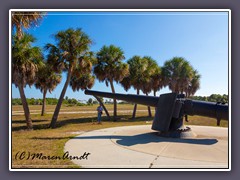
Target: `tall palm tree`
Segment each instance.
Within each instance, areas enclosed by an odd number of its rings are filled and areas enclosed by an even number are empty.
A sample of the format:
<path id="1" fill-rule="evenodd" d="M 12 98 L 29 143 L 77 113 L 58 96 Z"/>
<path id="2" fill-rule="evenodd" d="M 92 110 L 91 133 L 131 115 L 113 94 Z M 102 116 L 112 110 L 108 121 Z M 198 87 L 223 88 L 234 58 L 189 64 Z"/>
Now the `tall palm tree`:
<path id="1" fill-rule="evenodd" d="M 115 93 L 115 89 L 113 83 L 114 81 L 118 83 L 118 82 L 122 81 L 123 78 L 127 76 L 129 72 L 127 64 L 122 62 L 122 61 L 125 57 L 124 58 L 124 53 L 120 48 L 113 45 L 109 45 L 111 46 L 103 46 L 100 50 L 96 55 L 97 63 L 94 68 L 94 73 L 99 81 L 101 82 L 105 82 L 108 87 L 108 83 L 110 83 L 110 88 L 111 86 L 112 93 Z M 115 98 L 114 100 L 114 120 L 116 120 L 117 114 L 117 103 Z"/>
<path id="2" fill-rule="evenodd" d="M 66 72 L 67 72 L 67 78 L 63 88 L 56 107 L 50 125 L 51 128 L 55 128 L 57 120 L 62 103 L 64 97 L 68 86 L 70 82 L 75 68 L 79 68 L 84 71 L 91 71 L 91 62 L 89 62 L 89 55 L 88 57 L 90 45 L 92 44 L 92 41 L 86 33 L 85 33 L 80 29 L 74 29 L 70 28 L 64 31 L 60 31 L 55 35 L 56 45 L 56 46 L 52 44 L 47 44 L 45 47 L 49 52 L 48 58 L 50 63 L 54 65 L 56 71 L 60 71 L 62 70 Z"/>
<path id="3" fill-rule="evenodd" d="M 40 90 L 43 94 L 43 100 L 41 116 L 42 116 L 45 114 L 46 102 L 46 95 L 48 90 L 51 93 L 61 81 L 61 75 L 57 73 L 54 72 L 52 66 L 47 63 L 41 68 L 40 68 L 37 74 L 37 80 L 35 84 L 35 87 Z"/>
<path id="4" fill-rule="evenodd" d="M 85 60 L 89 59 L 83 64 L 82 63 L 82 67 L 79 67 L 79 66 L 74 69 L 73 75 L 70 82 L 70 85 L 74 91 L 81 89 L 81 90 L 90 89 L 93 87 L 95 80 L 95 76 L 94 76 L 90 74 L 92 72 L 90 71 L 92 68 L 92 64 L 96 64 L 96 59 L 93 52 L 90 52 L 86 54 L 84 58 L 85 58 Z M 109 113 L 102 100 L 100 97 L 94 96 L 99 102 L 103 108 L 108 118 L 109 120 L 110 118 Z"/>
<path id="5" fill-rule="evenodd" d="M 148 95 L 152 90 L 151 84 L 151 80 L 149 79 L 147 80 L 146 78 L 146 82 L 142 85 L 142 91 L 145 95 L 146 94 L 147 97 Z M 151 109 L 150 106 L 147 106 L 148 110 L 148 114 L 150 114 L 147 116 L 152 117 Z"/>
<path id="6" fill-rule="evenodd" d="M 156 92 L 160 90 L 163 86 L 164 88 L 163 75 L 161 71 L 161 67 L 156 67 L 156 71 L 151 75 L 151 86 L 153 91 L 153 95 L 156 96 Z M 155 107 L 155 111 L 156 113 L 156 109 Z"/>
<path id="7" fill-rule="evenodd" d="M 36 26 L 39 24 L 45 13 L 41 12 L 12 12 L 11 17 L 12 15 L 12 26 L 16 28 L 16 33 L 18 38 L 21 39 L 23 35 L 23 28 L 27 29 L 31 27 Z"/>
<path id="8" fill-rule="evenodd" d="M 170 60 L 165 62 L 163 67 L 162 69 L 164 80 L 165 85 L 168 85 L 170 90 L 172 90 L 172 92 L 181 93 L 183 93 L 189 86 L 190 81 L 192 80 L 193 74 L 193 68 L 188 61 L 181 57 L 174 57 L 174 58 Z"/>
<path id="9" fill-rule="evenodd" d="M 154 96 L 156 96 L 156 92 L 160 90 L 164 85 L 162 79 L 161 67 L 156 67 L 156 71 L 152 74 L 151 79 L 152 88 Z"/>
<path id="10" fill-rule="evenodd" d="M 148 62 L 146 58 L 142 58 L 139 56 L 134 56 L 127 61 L 127 62 L 129 66 L 129 75 L 126 77 L 121 81 L 121 85 L 123 86 L 126 91 L 132 86 L 137 91 L 137 95 L 139 95 L 141 90 L 143 89 L 143 84 L 146 83 L 147 80 L 146 75 L 147 75 L 146 71 L 148 68 Z M 132 119 L 134 119 L 136 115 L 137 105 L 136 103 L 134 106 L 132 117 Z"/>
<path id="11" fill-rule="evenodd" d="M 30 86 L 34 84 L 36 80 L 36 75 L 40 66 L 41 68 L 42 62 L 43 57 L 41 51 L 39 47 L 32 47 L 31 43 L 35 42 L 35 38 L 32 36 L 28 34 L 24 34 L 20 40 L 17 36 L 13 36 L 12 45 L 12 82 L 19 90 L 22 103 L 26 120 L 27 127 L 28 129 L 32 129 L 32 122 L 29 109 L 24 91 L 24 88 L 28 85 Z"/>
<path id="12" fill-rule="evenodd" d="M 127 62 L 129 66 L 129 76 L 125 77 L 122 81 L 121 83 L 125 90 L 128 91 L 126 90 L 130 89 L 130 85 L 137 91 L 137 95 L 139 95 L 142 84 L 141 79 L 142 81 L 142 72 L 144 68 L 142 63 L 141 61 L 141 57 L 139 56 L 134 56 L 127 61 Z M 132 117 L 132 119 L 134 119 L 136 115 L 137 105 L 136 103 L 134 106 Z"/>
<path id="13" fill-rule="evenodd" d="M 156 73 L 159 69 L 159 67 L 156 61 L 149 56 L 145 56 L 142 58 L 146 64 L 146 68 L 147 67 L 143 72 L 144 79 L 143 80 L 141 89 L 143 93 L 147 95 L 148 97 L 148 95 L 153 89 L 153 76 L 157 74 Z M 148 109 L 149 117 L 152 117 L 151 110 L 150 106 L 148 106 Z"/>
<path id="14" fill-rule="evenodd" d="M 195 70 L 193 72 L 193 76 L 191 81 L 190 82 L 188 89 L 186 91 L 186 95 L 187 97 L 192 96 L 195 94 L 198 89 L 200 89 L 200 81 L 201 75 L 197 72 L 199 71 Z"/>

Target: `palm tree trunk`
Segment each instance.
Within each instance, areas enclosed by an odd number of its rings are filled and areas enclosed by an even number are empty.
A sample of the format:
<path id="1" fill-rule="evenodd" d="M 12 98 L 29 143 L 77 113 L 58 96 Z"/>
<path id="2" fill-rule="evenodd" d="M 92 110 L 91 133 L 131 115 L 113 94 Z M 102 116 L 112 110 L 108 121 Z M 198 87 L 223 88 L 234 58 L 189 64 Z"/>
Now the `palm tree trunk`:
<path id="1" fill-rule="evenodd" d="M 148 107 L 148 111 L 149 117 L 152 117 L 151 109 L 149 105 Z M 148 93 L 146 93 L 146 96 L 148 96 Z"/>
<path id="2" fill-rule="evenodd" d="M 99 97 L 95 96 L 94 96 L 99 102 L 100 104 L 103 108 L 107 116 L 108 120 L 110 120 L 110 116 L 108 112 L 108 111 L 103 103 Z"/>
<path id="3" fill-rule="evenodd" d="M 154 96 L 156 96 L 156 91 L 154 89 Z"/>
<path id="4" fill-rule="evenodd" d="M 117 113 L 117 103 L 116 99 L 112 99 L 114 100 L 114 115 L 113 120 L 116 121 Z M 112 91 L 113 94 L 115 94 L 115 90 L 113 84 L 113 80 L 110 80 L 110 84 Z"/>
<path id="5" fill-rule="evenodd" d="M 17 36 L 19 40 L 22 38 L 22 31 L 21 24 L 18 24 L 16 30 L 17 28 Z"/>
<path id="6" fill-rule="evenodd" d="M 154 89 L 153 93 L 154 91 L 154 96 L 156 96 L 156 91 Z M 157 107 L 155 107 L 155 112 L 156 114 Z"/>
<path id="7" fill-rule="evenodd" d="M 55 128 L 57 120 L 61 106 L 66 92 L 68 86 L 71 78 L 72 73 L 72 69 L 73 68 L 69 67 L 67 78 L 63 88 L 57 104 L 53 115 L 52 120 L 50 124 L 51 129 L 52 128 Z"/>
<path id="8" fill-rule="evenodd" d="M 46 95 L 47 91 L 48 90 L 44 89 L 43 94 L 43 99 L 42 110 L 41 115 L 42 117 L 45 113 L 46 103 Z"/>
<path id="9" fill-rule="evenodd" d="M 18 86 L 19 90 L 21 99 L 24 111 L 26 121 L 27 127 L 27 129 L 31 129 L 33 128 L 32 125 L 32 121 L 30 115 L 30 113 L 26 98 L 24 91 L 23 85 L 20 85 Z"/>
<path id="10" fill-rule="evenodd" d="M 132 117 L 132 119 L 135 119 L 136 115 L 137 105 L 136 103 L 134 106 Z M 139 89 L 137 89 L 137 95 L 139 95 Z"/>

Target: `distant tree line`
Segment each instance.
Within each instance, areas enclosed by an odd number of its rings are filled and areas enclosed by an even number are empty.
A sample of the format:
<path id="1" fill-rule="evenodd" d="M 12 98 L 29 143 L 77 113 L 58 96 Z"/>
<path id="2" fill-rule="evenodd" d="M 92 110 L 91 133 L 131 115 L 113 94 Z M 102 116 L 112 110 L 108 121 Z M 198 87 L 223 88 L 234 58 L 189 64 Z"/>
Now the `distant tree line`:
<path id="1" fill-rule="evenodd" d="M 63 100 L 63 104 L 68 105 L 84 106 L 91 105 L 87 103 L 88 104 L 80 102 L 74 98 L 68 98 L 70 99 L 65 99 Z M 31 105 L 43 105 L 43 99 L 27 98 L 26 99 L 28 104 Z M 56 98 L 46 98 L 46 105 L 56 105 L 58 101 L 58 99 Z M 12 105 L 22 105 L 22 103 L 21 98 L 13 98 L 12 101 Z"/>
<path id="2" fill-rule="evenodd" d="M 224 94 L 224 95 L 217 94 L 213 94 L 209 96 L 193 96 L 189 97 L 190 99 L 204 101 L 215 102 L 228 103 L 228 95 Z"/>

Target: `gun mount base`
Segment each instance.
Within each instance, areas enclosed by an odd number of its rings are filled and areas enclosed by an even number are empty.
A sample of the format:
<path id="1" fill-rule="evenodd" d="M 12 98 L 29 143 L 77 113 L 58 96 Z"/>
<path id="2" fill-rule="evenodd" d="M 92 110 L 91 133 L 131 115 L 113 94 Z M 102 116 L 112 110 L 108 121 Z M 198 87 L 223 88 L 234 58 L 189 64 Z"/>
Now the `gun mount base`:
<path id="1" fill-rule="evenodd" d="M 182 127 L 176 130 L 172 130 L 167 132 L 157 132 L 157 135 L 161 137 L 172 138 L 180 138 L 184 139 L 185 138 L 190 138 L 198 136 L 192 131 L 190 127 L 188 127 L 182 126 Z"/>

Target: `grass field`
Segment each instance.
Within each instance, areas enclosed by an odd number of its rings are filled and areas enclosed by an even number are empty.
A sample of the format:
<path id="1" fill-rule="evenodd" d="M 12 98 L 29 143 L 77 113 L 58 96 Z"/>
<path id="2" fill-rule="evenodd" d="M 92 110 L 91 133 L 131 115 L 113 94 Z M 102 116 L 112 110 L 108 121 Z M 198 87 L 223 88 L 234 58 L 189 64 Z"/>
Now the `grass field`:
<path id="1" fill-rule="evenodd" d="M 115 127 L 119 126 L 142 125 L 151 124 L 153 117 L 148 117 L 147 106 L 138 105 L 137 116 L 135 120 L 131 120 L 133 105 L 129 104 L 125 104 L 123 105 L 118 105 L 118 120 L 115 122 L 106 118 L 105 113 L 103 115 L 102 122 L 104 122 L 100 125 L 92 122 L 96 122 L 96 109 L 97 105 L 91 106 L 77 106 L 69 107 L 63 105 L 60 112 L 57 123 L 57 128 L 53 129 L 48 129 L 55 106 L 49 104 L 46 108 L 47 114 L 43 116 L 40 115 L 41 111 L 41 106 L 36 105 L 34 106 L 30 106 L 31 115 L 34 130 L 30 131 L 26 131 L 26 125 L 22 106 L 12 106 L 12 121 L 10 122 L 12 126 L 12 168 L 81 168 L 75 165 L 69 160 L 57 160 L 22 158 L 22 161 L 19 157 L 20 154 L 26 153 L 26 155 L 34 153 L 41 153 L 47 156 L 62 156 L 64 153 L 64 146 L 67 141 L 75 136 L 85 132 L 103 128 Z M 211 118 L 196 116 L 189 116 L 189 122 L 184 124 L 190 125 L 216 126 L 216 120 Z M 110 115 L 112 115 L 113 105 L 105 105 L 109 111 Z M 221 127 L 228 127 L 228 121 L 221 121 Z M 154 110 L 152 107 L 152 113 L 154 117 Z"/>

